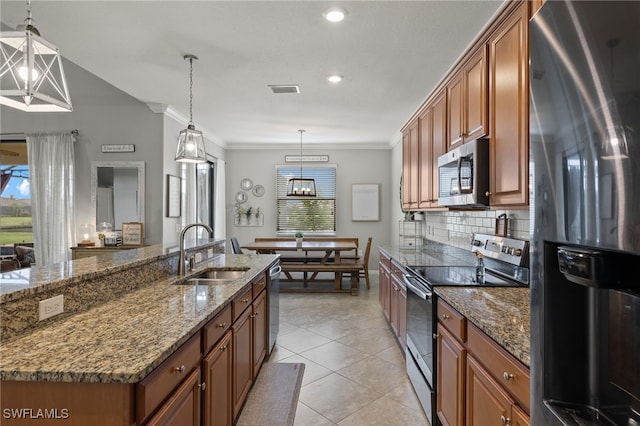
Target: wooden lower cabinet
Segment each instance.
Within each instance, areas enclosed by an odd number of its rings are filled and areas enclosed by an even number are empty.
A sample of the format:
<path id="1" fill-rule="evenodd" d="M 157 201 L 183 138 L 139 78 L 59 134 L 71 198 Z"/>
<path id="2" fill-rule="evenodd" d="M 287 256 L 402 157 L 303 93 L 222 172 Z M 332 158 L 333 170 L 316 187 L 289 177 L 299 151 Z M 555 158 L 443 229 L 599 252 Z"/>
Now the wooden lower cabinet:
<path id="1" fill-rule="evenodd" d="M 468 426 L 501 425 L 511 424 L 511 408 L 514 403 L 507 393 L 498 385 L 472 356 L 468 356 L 467 361 L 467 387 L 466 410 L 467 416 L 466 423 Z"/>
<path id="2" fill-rule="evenodd" d="M 529 385 L 530 381 L 528 369 L 458 312 L 442 300 L 438 300 L 437 385 L 437 414 L 442 425 L 477 426 L 509 425 L 528 426 L 530 421 L 526 411 L 529 407 Z"/>
<path id="3" fill-rule="evenodd" d="M 437 416 L 443 426 L 464 426 L 465 404 L 464 406 L 465 388 L 466 348 L 443 328 L 439 326 L 438 331 L 437 352 L 438 365 L 437 366 L 437 381 L 438 385 L 437 398 Z"/>
<path id="4" fill-rule="evenodd" d="M 379 303 L 388 322 L 390 319 L 390 305 L 389 307 L 390 301 L 389 293 L 390 291 L 390 269 L 381 262 L 380 261 L 379 268 Z"/>
<path id="5" fill-rule="evenodd" d="M 252 372 L 253 362 L 252 342 L 253 338 L 252 334 L 251 309 L 246 309 L 234 323 L 232 328 L 233 336 L 233 387 L 233 395 L 232 402 L 234 419 L 238 416 L 247 395 L 253 383 L 253 376 Z"/>
<path id="6" fill-rule="evenodd" d="M 252 317 L 253 357 L 253 381 L 257 377 L 267 352 L 267 339 L 268 337 L 266 307 L 266 292 L 264 289 L 255 299 L 252 305 Z"/>
<path id="7" fill-rule="evenodd" d="M 379 302 L 385 316 L 403 351 L 406 349 L 406 340 L 407 324 L 406 320 L 407 312 L 407 291 L 401 277 L 403 272 L 399 267 L 391 263 L 390 259 L 382 253 L 379 265 L 380 274 L 379 289 Z"/>
<path id="8" fill-rule="evenodd" d="M 519 407 L 516 405 L 512 405 L 512 411 L 511 426 L 529 426 L 531 425 L 529 416 Z"/>
<path id="9" fill-rule="evenodd" d="M 228 331 L 215 347 L 205 357 L 203 361 L 203 378 L 206 385 L 203 395 L 203 425 L 210 426 L 229 425 L 233 422 L 231 401 L 232 389 L 232 374 L 233 356 L 232 331 Z"/>
<path id="10" fill-rule="evenodd" d="M 200 414 L 201 412 L 201 391 L 202 385 L 200 381 L 201 372 L 199 367 L 188 376 L 188 377 L 172 395 L 169 399 L 159 410 L 146 424 L 148 426 L 170 426 L 199 426 L 201 422 Z"/>

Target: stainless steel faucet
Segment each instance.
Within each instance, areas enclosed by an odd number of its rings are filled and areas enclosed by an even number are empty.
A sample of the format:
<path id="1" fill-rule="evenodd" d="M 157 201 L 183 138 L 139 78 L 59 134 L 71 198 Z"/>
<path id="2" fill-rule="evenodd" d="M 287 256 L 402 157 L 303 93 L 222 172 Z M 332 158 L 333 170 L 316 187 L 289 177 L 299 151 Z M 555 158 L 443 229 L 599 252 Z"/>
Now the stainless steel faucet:
<path id="1" fill-rule="evenodd" d="M 212 228 L 205 224 L 199 223 L 195 223 L 187 225 L 183 228 L 180 234 L 179 239 L 179 243 L 180 251 L 178 267 L 178 276 L 184 276 L 185 272 L 185 255 L 184 240 L 186 232 L 191 228 L 199 226 L 204 227 L 211 235 L 214 232 Z"/>

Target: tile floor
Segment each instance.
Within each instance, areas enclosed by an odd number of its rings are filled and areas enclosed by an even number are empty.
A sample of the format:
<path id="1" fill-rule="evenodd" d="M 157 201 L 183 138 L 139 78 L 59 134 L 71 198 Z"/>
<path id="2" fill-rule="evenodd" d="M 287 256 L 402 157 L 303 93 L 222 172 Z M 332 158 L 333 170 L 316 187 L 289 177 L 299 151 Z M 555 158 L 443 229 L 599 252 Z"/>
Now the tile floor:
<path id="1" fill-rule="evenodd" d="M 282 293 L 280 299 L 280 332 L 269 362 L 298 362 L 305 363 L 304 377 L 295 419 L 295 425 L 319 426 L 324 425 L 363 425 L 408 426 L 429 424 L 421 408 L 406 374 L 404 358 L 378 304 L 378 275 L 372 275 L 370 291 L 361 281 L 359 295 L 320 293 Z"/>

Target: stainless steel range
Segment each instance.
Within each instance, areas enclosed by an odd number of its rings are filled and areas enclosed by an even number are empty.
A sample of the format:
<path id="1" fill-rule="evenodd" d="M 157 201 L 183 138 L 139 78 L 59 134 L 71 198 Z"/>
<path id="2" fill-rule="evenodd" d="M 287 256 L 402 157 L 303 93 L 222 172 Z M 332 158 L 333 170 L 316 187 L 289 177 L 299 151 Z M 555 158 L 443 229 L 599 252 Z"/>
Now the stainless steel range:
<path id="1" fill-rule="evenodd" d="M 412 266 L 405 268 L 404 280 L 407 287 L 407 342 L 406 359 L 407 373 L 431 425 L 439 425 L 436 413 L 436 394 L 437 390 L 436 373 L 435 329 L 437 314 L 434 286 L 485 286 L 489 287 L 504 286 L 528 286 L 529 278 L 528 269 L 529 247 L 528 241 L 514 239 L 484 234 L 475 234 L 467 258 L 457 256 L 450 259 L 456 266 Z M 485 268 L 480 271 L 476 268 L 475 251 L 482 254 Z"/>

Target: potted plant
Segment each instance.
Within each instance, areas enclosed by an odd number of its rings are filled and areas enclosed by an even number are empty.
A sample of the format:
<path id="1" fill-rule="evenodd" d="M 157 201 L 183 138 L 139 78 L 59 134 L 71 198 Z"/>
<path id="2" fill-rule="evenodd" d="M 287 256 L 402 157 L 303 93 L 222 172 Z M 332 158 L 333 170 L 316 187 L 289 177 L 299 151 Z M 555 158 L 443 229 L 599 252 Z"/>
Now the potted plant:
<path id="1" fill-rule="evenodd" d="M 298 231 L 295 233 L 296 243 L 297 245 L 301 245 L 302 244 L 303 236 L 302 232 Z"/>

